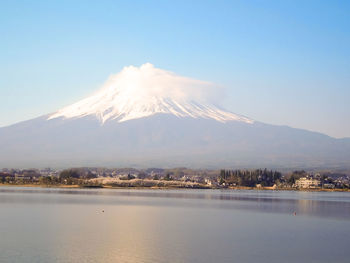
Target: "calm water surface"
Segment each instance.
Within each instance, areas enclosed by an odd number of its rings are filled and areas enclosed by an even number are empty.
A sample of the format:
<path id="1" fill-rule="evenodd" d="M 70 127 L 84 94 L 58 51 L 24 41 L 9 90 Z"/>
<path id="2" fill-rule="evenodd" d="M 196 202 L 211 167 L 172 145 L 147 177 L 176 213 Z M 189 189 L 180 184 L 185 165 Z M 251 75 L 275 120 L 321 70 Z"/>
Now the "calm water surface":
<path id="1" fill-rule="evenodd" d="M 350 193 L 335 193 L 309 192 L 190 190 L 171 190 L 55 189 L 0 187 L 0 262 L 196 262 L 200 263 L 225 262 L 349 262 L 350 226 Z"/>

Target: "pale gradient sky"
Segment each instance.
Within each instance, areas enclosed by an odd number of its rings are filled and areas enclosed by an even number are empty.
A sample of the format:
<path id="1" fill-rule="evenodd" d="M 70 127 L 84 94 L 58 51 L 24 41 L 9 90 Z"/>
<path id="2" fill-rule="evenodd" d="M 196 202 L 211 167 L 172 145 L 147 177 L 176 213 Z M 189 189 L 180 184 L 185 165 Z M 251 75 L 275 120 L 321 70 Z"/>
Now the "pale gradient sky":
<path id="1" fill-rule="evenodd" d="M 0 1 L 0 98 L 0 127 L 55 111 L 88 95 L 100 87 L 110 74 L 118 72 L 126 65 L 139 65 L 149 62 L 160 68 L 175 72 L 180 75 L 217 83 L 226 88 L 225 100 L 221 103 L 229 110 L 266 123 L 285 125 L 321 132 L 336 137 L 350 137 L 350 1 L 150 1 L 12 1 Z"/>

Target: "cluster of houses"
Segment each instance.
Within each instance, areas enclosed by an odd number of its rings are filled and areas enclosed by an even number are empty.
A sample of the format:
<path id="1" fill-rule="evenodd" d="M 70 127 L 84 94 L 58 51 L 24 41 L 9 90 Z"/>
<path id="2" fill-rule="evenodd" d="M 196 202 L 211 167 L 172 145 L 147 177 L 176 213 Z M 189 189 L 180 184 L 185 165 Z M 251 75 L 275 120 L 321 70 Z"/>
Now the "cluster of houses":
<path id="1" fill-rule="evenodd" d="M 298 188 L 306 188 L 310 189 L 315 188 L 320 188 L 321 186 L 321 182 L 320 180 L 316 178 L 310 177 L 306 176 L 308 177 L 303 177 L 295 181 L 293 187 Z"/>
<path id="2" fill-rule="evenodd" d="M 40 172 L 40 171 L 32 169 L 25 170 L 15 169 L 3 169 L 0 173 L 0 181 L 3 182 L 26 181 L 31 181 L 35 180 L 41 176 L 43 175 Z"/>
<path id="3" fill-rule="evenodd" d="M 25 170 L 17 169 L 2 169 L 0 172 L 0 183 L 3 182 L 9 183 L 18 182 L 26 183 L 27 182 L 34 182 L 38 181 L 40 177 L 47 176 L 58 176 L 59 172 L 55 170 L 48 168 L 46 169 L 41 169 L 43 170 L 35 169 L 23 169 Z"/>
<path id="4" fill-rule="evenodd" d="M 340 177 L 336 179 L 329 178 L 325 176 L 321 176 L 320 174 L 310 175 L 308 174 L 304 176 L 295 181 L 293 185 L 294 188 L 311 189 L 323 188 L 324 189 L 333 189 L 338 188 L 349 187 L 350 179 L 349 177 Z"/>

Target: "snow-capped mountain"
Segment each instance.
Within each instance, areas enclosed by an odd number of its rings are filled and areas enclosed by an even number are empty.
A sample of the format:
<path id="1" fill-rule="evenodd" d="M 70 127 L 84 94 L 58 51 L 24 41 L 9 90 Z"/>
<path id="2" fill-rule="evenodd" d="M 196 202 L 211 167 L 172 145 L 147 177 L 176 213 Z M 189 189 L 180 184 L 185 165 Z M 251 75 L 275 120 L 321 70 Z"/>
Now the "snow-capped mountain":
<path id="1" fill-rule="evenodd" d="M 182 166 L 202 168 L 241 167 L 287 167 L 291 168 L 316 167 L 350 167 L 350 139 L 337 139 L 318 133 L 288 127 L 265 124 L 224 110 L 215 105 L 216 86 L 211 83 L 179 76 L 173 73 L 157 68 L 150 64 L 145 64 L 140 67 L 126 66 L 120 73 L 111 76 L 108 80 L 95 94 L 51 114 L 0 129 L 0 167 L 57 167 L 90 166 L 169 167 Z"/>
<path id="2" fill-rule="evenodd" d="M 77 118 L 91 115 L 95 116 L 103 123 L 109 120 L 115 120 L 119 122 L 151 116 L 159 113 L 170 114 L 181 117 L 203 118 L 212 119 L 223 122 L 235 120 L 250 123 L 254 122 L 246 117 L 240 116 L 223 110 L 203 100 L 203 95 L 200 99 L 201 92 L 212 85 L 209 83 L 178 76 L 170 72 L 161 69 L 155 68 L 152 64 L 146 63 L 139 68 L 131 66 L 125 68 L 118 74 L 111 76 L 105 85 L 96 93 L 91 96 L 65 108 L 49 116 L 49 120 L 61 117 L 66 118 Z"/>

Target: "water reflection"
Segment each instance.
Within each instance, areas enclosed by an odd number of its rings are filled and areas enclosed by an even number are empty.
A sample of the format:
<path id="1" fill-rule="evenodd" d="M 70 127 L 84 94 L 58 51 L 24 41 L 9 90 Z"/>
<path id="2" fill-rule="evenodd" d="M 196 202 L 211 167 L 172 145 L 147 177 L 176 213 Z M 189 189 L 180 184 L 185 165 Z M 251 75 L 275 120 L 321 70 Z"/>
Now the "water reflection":
<path id="1" fill-rule="evenodd" d="M 257 212 L 293 214 L 307 216 L 315 216 L 323 218 L 333 218 L 350 220 L 350 193 L 344 192 L 307 192 L 285 191 L 268 191 L 212 190 L 141 190 L 133 189 L 129 190 L 119 189 L 82 189 L 12 188 L 0 187 L 0 203 L 15 203 L 68 204 L 76 204 L 123 205 L 170 206 L 223 209 L 239 209 L 252 210 Z"/>
<path id="2" fill-rule="evenodd" d="M 348 262 L 347 248 L 350 241 L 349 193 L 314 193 L 255 191 L 170 190 L 162 190 L 66 189 L 16 188 L 3 187 L 0 190 L 0 262 L 140 262 L 152 263 L 175 262 L 205 263 L 220 262 L 259 262 L 263 263 L 298 262 Z M 295 210 L 298 216 L 292 216 Z"/>

